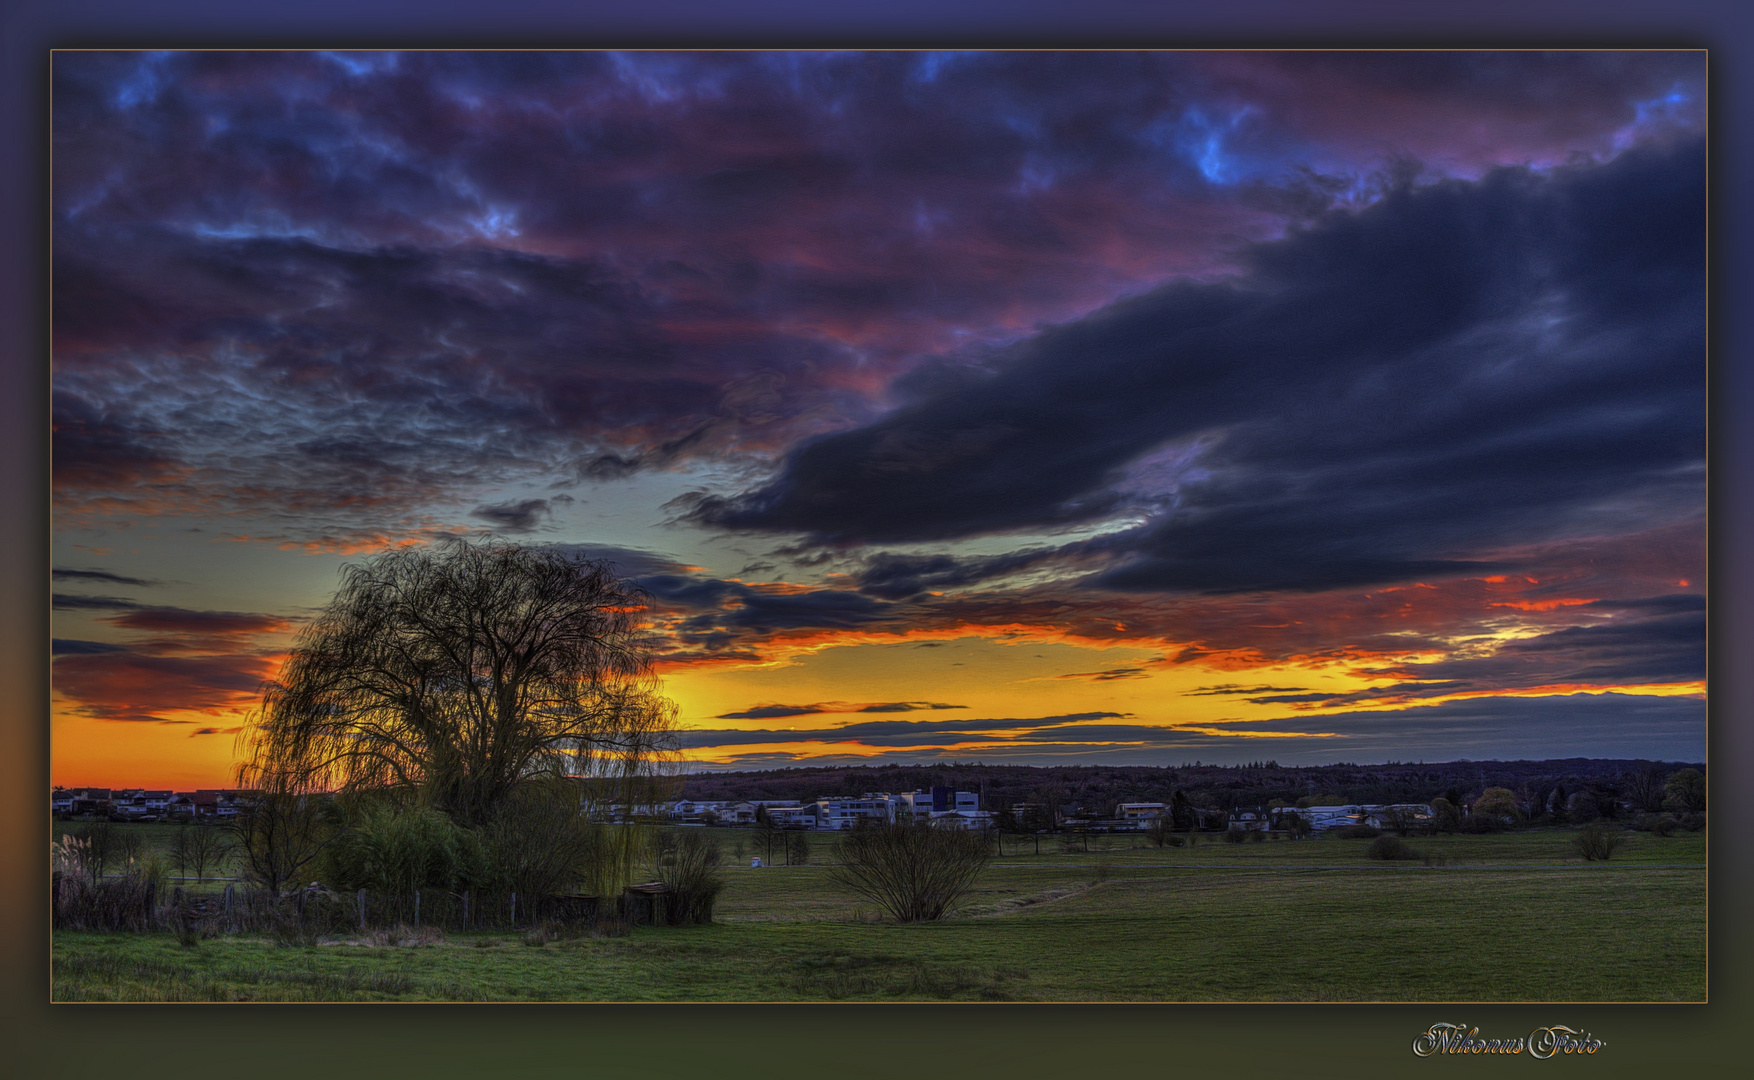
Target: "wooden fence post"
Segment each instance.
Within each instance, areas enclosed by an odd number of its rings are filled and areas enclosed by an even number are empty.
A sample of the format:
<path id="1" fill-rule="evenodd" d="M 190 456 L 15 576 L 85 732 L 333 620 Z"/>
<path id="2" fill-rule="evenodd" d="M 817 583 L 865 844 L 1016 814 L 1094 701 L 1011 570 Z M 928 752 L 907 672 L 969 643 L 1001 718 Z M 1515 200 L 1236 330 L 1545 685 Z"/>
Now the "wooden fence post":
<path id="1" fill-rule="evenodd" d="M 414 924 L 417 928 L 420 924 L 421 889 L 417 888 L 414 896 L 413 919 Z"/>
<path id="2" fill-rule="evenodd" d="M 356 896 L 359 919 L 359 925 L 362 932 L 366 927 L 366 890 L 362 888 L 358 891 Z"/>
<path id="3" fill-rule="evenodd" d="M 470 927 L 470 895 L 467 891 L 461 895 L 462 907 L 462 927 L 466 932 Z"/>
<path id="4" fill-rule="evenodd" d="M 510 895 L 510 917 L 511 926 L 515 929 L 517 924 L 516 915 L 516 905 L 517 895 L 514 890 Z"/>

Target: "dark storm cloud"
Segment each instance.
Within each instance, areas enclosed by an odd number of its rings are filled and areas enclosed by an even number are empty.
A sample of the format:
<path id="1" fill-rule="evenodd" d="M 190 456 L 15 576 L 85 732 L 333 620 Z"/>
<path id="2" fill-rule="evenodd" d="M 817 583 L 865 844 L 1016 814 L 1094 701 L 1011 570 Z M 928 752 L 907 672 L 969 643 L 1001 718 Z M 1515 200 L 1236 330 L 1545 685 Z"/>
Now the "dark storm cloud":
<path id="1" fill-rule="evenodd" d="M 166 438 L 147 422 L 120 408 L 105 408 L 77 394 L 58 389 L 52 395 L 53 473 L 55 484 L 104 489 L 132 484 L 161 473 L 172 465 L 172 459 L 166 452 Z"/>
<path id="2" fill-rule="evenodd" d="M 569 543 L 543 544 L 544 550 L 555 550 L 579 559 L 608 563 L 614 573 L 633 578 L 654 575 L 684 575 L 697 568 L 680 563 L 668 555 L 647 550 L 597 544 Z"/>
<path id="3" fill-rule="evenodd" d="M 819 704 L 807 705 L 779 705 L 756 706 L 749 709 L 717 715 L 716 719 L 775 719 L 818 714 L 824 712 L 824 706 Z"/>
<path id="4" fill-rule="evenodd" d="M 1692 141 L 1670 152 L 1632 152 L 1604 166 L 1497 171 L 1478 183 L 1448 182 L 1399 191 L 1360 213 L 1333 215 L 1283 241 L 1254 248 L 1248 274 L 1221 285 L 1173 285 L 1023 341 L 994 374 L 911 404 L 868 426 L 813 441 L 794 451 L 773 483 L 734 499 L 706 499 L 690 515 L 716 527 L 807 533 L 823 543 L 927 541 L 1088 522 L 1121 513 L 1150 514 L 1147 525 L 1084 545 L 1129 559 L 1100 579 L 1111 589 L 1219 591 L 1361 585 L 1491 568 L 1494 549 L 1578 530 L 1626 529 L 1702 507 L 1704 444 L 1704 148 Z"/>
<path id="5" fill-rule="evenodd" d="M 1434 692 L 1423 686 L 1477 689 L 1556 684 L 1655 684 L 1704 680 L 1706 676 L 1706 618 L 1702 608 L 1687 611 L 1568 627 L 1502 644 L 1490 657 L 1455 659 L 1383 670 L 1420 679 L 1413 692 Z"/>
<path id="6" fill-rule="evenodd" d="M 1490 755 L 1497 758 L 1579 756 L 1689 760 L 1704 753 L 1706 708 L 1703 698 L 1602 693 L 1530 698 L 1482 698 L 1399 709 L 1278 718 L 1257 725 L 1275 731 L 1330 734 L 1345 740 L 1345 749 L 1330 748 L 1330 754 L 1356 760 L 1417 757 L 1427 760 Z M 1202 726 L 1240 733 L 1252 726 L 1239 723 L 1221 723 Z"/>
<path id="7" fill-rule="evenodd" d="M 956 558 L 948 555 L 910 556 L 882 553 L 872 556 L 854 578 L 860 592 L 886 600 L 904 600 L 929 590 L 966 587 L 1023 570 L 1049 559 L 1054 553 L 1043 548 L 997 556 Z"/>
<path id="8" fill-rule="evenodd" d="M 1241 684 L 1224 684 L 1220 685 L 1198 687 L 1190 691 L 1184 691 L 1182 696 L 1226 696 L 1230 695 L 1243 696 L 1273 692 L 1290 694 L 1303 692 L 1307 688 L 1297 687 L 1285 687 L 1266 684 L 1247 685 Z"/>
<path id="9" fill-rule="evenodd" d="M 71 703 L 74 714 L 103 720 L 165 722 L 165 714 L 172 711 L 224 712 L 245 708 L 259 700 L 262 685 L 275 671 L 274 659 L 256 654 L 234 653 L 193 656 L 153 655 L 125 651 L 96 654 L 62 655 L 53 662 L 52 679 L 55 690 Z"/>
<path id="10" fill-rule="evenodd" d="M 1150 676 L 1143 668 L 1133 667 L 1127 667 L 1091 672 L 1070 673 L 1057 676 L 1055 678 L 1069 680 L 1112 681 L 1145 678 Z"/>
<path id="11" fill-rule="evenodd" d="M 52 597 L 52 608 L 59 610 L 121 610 L 139 608 L 144 606 L 133 600 L 115 597 L 54 593 Z"/>
<path id="12" fill-rule="evenodd" d="M 1229 267 L 1238 240 L 1272 235 L 1290 218 L 1372 197 L 1383 145 L 1469 173 L 1497 161 L 1557 161 L 1700 126 L 1704 61 L 1694 56 L 1511 53 L 1489 61 L 1352 55 L 1292 73 L 1278 56 L 1160 53 L 843 54 L 685 53 L 74 53 L 54 61 L 55 478 L 68 507 L 94 492 L 164 510 L 201 506 L 269 515 L 294 542 L 344 543 L 349 533 L 425 527 L 422 512 L 447 498 L 468 507 L 505 476 L 598 480 L 725 455 L 766 458 L 805 437 L 868 422 L 884 409 L 883 385 L 928 358 L 1069 319 L 1174 276 Z M 936 400 L 965 375 L 959 359 L 905 391 Z M 944 450 L 964 457 L 1008 437 L 979 427 Z M 873 571 L 873 596 L 916 585 L 891 568 Z M 1428 93 L 1406 72 L 1424 64 L 1441 74 Z"/>
<path id="13" fill-rule="evenodd" d="M 87 581 L 145 587 L 155 586 L 158 582 L 125 576 L 103 571 L 88 571 L 56 567 L 52 571 L 52 580 Z"/>
<path id="14" fill-rule="evenodd" d="M 638 577 L 637 582 L 651 593 L 662 610 L 685 613 L 673 630 L 683 642 L 718 642 L 721 646 L 795 631 L 844 630 L 876 625 L 893 616 L 893 606 L 853 592 L 833 589 L 781 591 L 708 577 L 661 574 Z"/>
<path id="15" fill-rule="evenodd" d="M 95 655 L 126 651 L 126 646 L 110 643 L 70 639 L 53 638 L 52 643 L 52 656 L 69 655 Z"/>
<path id="16" fill-rule="evenodd" d="M 549 501 L 542 499 L 528 499 L 511 503 L 477 506 L 470 515 L 487 522 L 504 533 L 522 533 L 534 531 L 551 512 Z"/>
<path id="17" fill-rule="evenodd" d="M 1549 758 L 1557 756 L 1699 761 L 1705 752 L 1705 704 L 1701 699 L 1604 693 L 1532 698 L 1487 698 L 1405 708 L 1281 718 L 1257 722 L 1221 721 L 1184 729 L 1137 724 L 1065 724 L 1055 717 L 1019 722 L 1014 729 L 947 730 L 851 739 L 840 729 L 811 732 L 695 732 L 700 748 L 804 742 L 818 743 L 806 751 L 731 754 L 741 768 L 775 767 L 807 761 L 813 764 L 869 764 L 933 759 L 946 753 L 969 759 L 968 742 L 982 743 L 975 759 L 995 763 L 1062 763 L 1067 760 L 1098 761 L 1110 755 L 1127 763 L 1171 765 L 1191 759 L 1238 762 L 1269 757 L 1286 764 L 1353 761 Z M 836 742 L 889 747 L 871 755 L 835 757 Z"/>
<path id="18" fill-rule="evenodd" d="M 266 614 L 217 611 L 201 611 L 167 607 L 142 607 L 117 615 L 107 617 L 103 621 L 123 628 L 173 634 L 185 634 L 204 637 L 213 636 L 247 636 L 274 632 L 288 628 L 292 622 L 284 617 Z"/>

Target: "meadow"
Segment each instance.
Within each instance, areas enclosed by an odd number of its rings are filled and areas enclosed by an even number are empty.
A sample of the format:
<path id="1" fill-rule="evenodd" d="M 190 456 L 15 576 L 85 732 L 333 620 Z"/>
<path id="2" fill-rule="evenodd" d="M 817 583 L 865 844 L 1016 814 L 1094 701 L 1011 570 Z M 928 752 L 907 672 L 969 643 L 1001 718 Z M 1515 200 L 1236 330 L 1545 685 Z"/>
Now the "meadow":
<path id="1" fill-rule="evenodd" d="M 1609 862 L 1585 862 L 1572 846 L 1569 829 L 1412 839 L 1431 862 L 1381 863 L 1366 858 L 1367 841 L 1334 838 L 1230 844 L 1203 838 L 1195 847 L 1157 849 L 1132 836 L 1096 837 L 1064 853 L 1057 838 L 1043 837 L 1039 856 L 1026 838 L 990 864 L 953 918 L 932 924 L 896 925 L 829 882 L 834 837 L 813 834 L 810 865 L 750 868 L 747 857 L 728 865 L 712 926 L 637 928 L 622 937 L 558 936 L 509 931 L 370 935 L 286 948 L 261 937 L 220 937 L 182 948 L 170 933 L 57 933 L 53 940 L 52 993 L 56 1001 L 1603 1001 L 1702 1001 L 1706 990 L 1706 854 L 1703 834 L 1633 834 Z M 730 856 L 748 832 L 716 831 Z"/>

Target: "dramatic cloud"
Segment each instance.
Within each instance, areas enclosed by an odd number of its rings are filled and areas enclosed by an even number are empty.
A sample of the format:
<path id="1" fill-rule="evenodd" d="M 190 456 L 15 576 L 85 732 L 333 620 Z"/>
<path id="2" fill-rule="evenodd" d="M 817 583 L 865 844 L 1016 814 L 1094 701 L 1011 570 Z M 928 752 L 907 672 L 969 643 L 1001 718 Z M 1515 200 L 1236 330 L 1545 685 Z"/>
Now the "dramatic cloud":
<path id="1" fill-rule="evenodd" d="M 166 714 L 192 712 L 219 715 L 245 710 L 259 701 L 262 685 L 275 674 L 282 656 L 262 646 L 261 639 L 284 633 L 294 625 L 293 620 L 275 615 L 119 604 L 112 602 L 84 606 L 122 610 L 99 620 L 118 629 L 148 634 L 121 644 L 56 638 L 51 684 L 77 715 L 107 720 L 169 721 Z"/>
<path id="2" fill-rule="evenodd" d="M 145 655 L 129 651 L 102 654 L 64 655 L 53 663 L 54 689 L 72 702 L 75 715 L 114 721 L 174 722 L 164 714 L 174 712 L 225 714 L 246 709 L 259 699 L 262 684 L 273 675 L 278 659 L 252 654 L 189 656 Z"/>
<path id="3" fill-rule="evenodd" d="M 109 643 L 71 639 L 53 638 L 52 643 L 52 656 L 73 655 L 96 655 L 126 651 L 127 646 Z"/>
<path id="4" fill-rule="evenodd" d="M 88 571 L 57 567 L 52 569 L 52 579 L 56 581 L 88 581 L 106 584 L 116 584 L 143 587 L 155 586 L 157 582 L 130 577 L 102 571 Z"/>
<path id="5" fill-rule="evenodd" d="M 833 713 L 887 713 L 966 709 L 965 705 L 924 702 L 890 702 L 864 703 L 826 702 L 806 705 L 767 704 L 754 706 L 745 710 L 717 715 L 716 719 L 777 719 L 789 717 Z"/>
<path id="6" fill-rule="evenodd" d="M 1630 153 L 1605 166 L 1495 171 L 1482 180 L 1398 190 L 1363 212 L 1334 214 L 1287 239 L 1253 248 L 1247 274 L 1219 285 L 1172 285 L 1021 342 L 991 371 L 905 406 L 871 425 L 806 443 L 770 485 L 733 499 L 706 498 L 691 511 L 693 520 L 722 527 L 808 533 L 824 543 L 932 541 L 1141 515 L 1146 524 L 1081 545 L 1125 558 L 1099 580 L 1114 589 L 1224 591 L 1333 588 L 1502 569 L 1505 546 L 1616 527 L 1702 505 L 1705 385 L 1704 146 L 1692 142 L 1669 152 Z M 985 576 L 992 557 L 962 562 L 942 559 L 874 560 L 868 575 L 881 591 L 902 596 L 936 579 L 952 585 Z"/>
<path id="7" fill-rule="evenodd" d="M 52 608 L 60 610 L 111 610 L 140 608 L 144 606 L 135 601 L 116 597 L 52 593 Z"/>
<path id="8" fill-rule="evenodd" d="M 1409 746 L 1424 760 L 1549 758 L 1559 756 L 1699 761 L 1705 754 L 1705 705 L 1701 699 L 1605 694 L 1560 697 L 1483 699 L 1399 709 L 1173 727 L 1132 724 L 1063 723 L 1074 717 L 1049 717 L 1033 721 L 982 721 L 959 728 L 851 735 L 846 728 L 822 732 L 765 731 L 761 732 L 707 731 L 689 735 L 690 745 L 738 768 L 771 768 L 808 761 L 813 764 L 869 764 L 965 760 L 1017 764 L 1061 764 L 1074 761 L 1171 765 L 1196 759 L 1218 763 L 1271 758 L 1285 764 L 1405 760 Z M 738 746 L 810 744 L 805 750 L 738 751 Z"/>
<path id="9" fill-rule="evenodd" d="M 507 504 L 479 506 L 472 512 L 472 516 L 489 523 L 503 533 L 524 533 L 533 531 L 551 513 L 549 501 L 542 499 L 529 499 Z"/>
<path id="10" fill-rule="evenodd" d="M 1055 677 L 1066 680 L 1114 681 L 1149 677 L 1143 668 L 1127 667 L 1090 672 L 1069 673 Z"/>
<path id="11" fill-rule="evenodd" d="M 1087 721 L 1121 717 L 1125 714 L 1110 712 L 1090 712 L 1037 718 L 965 719 L 938 721 L 883 721 L 839 725 L 831 728 L 802 730 L 778 729 L 696 729 L 683 734 L 682 746 L 692 748 L 798 742 L 855 742 L 868 745 L 890 744 L 907 745 L 940 743 L 950 744 L 982 739 L 994 733 L 1012 732 L 998 738 L 1021 738 L 1021 733 L 1040 730 L 1081 731 L 1085 729 L 1065 726 Z"/>
<path id="12" fill-rule="evenodd" d="M 124 614 L 108 617 L 104 621 L 112 625 L 127 629 L 145 630 L 163 633 L 209 636 L 255 635 L 284 630 L 292 625 L 290 620 L 277 616 L 261 614 L 211 611 L 197 611 L 167 607 L 151 607 L 132 610 Z"/>
<path id="13" fill-rule="evenodd" d="M 1704 60 L 1686 53 L 1347 54 L 1304 58 L 1226 53 L 402 53 L 60 53 L 54 61 L 56 477 L 64 513 L 224 504 L 276 519 L 275 535 L 336 546 L 335 533 L 418 530 L 441 503 L 504 508 L 469 495 L 511 476 L 605 480 L 697 460 L 772 456 L 804 437 L 875 419 L 894 394 L 936 396 L 978 375 L 985 350 L 1179 276 L 1233 268 L 1239 241 L 1266 238 L 1332 208 L 1365 205 L 1393 187 L 1394 153 L 1423 162 L 1431 175 L 1477 176 L 1496 164 L 1598 158 L 1702 129 Z M 1098 511 L 1083 495 L 1137 440 L 1137 417 L 1090 415 L 1117 433 L 1043 477 L 1056 519 Z M 818 531 L 875 531 L 769 498 L 733 517 Z M 1013 441 L 997 417 L 934 450 L 960 459 Z M 1039 494 L 1019 516 L 1041 517 Z"/>

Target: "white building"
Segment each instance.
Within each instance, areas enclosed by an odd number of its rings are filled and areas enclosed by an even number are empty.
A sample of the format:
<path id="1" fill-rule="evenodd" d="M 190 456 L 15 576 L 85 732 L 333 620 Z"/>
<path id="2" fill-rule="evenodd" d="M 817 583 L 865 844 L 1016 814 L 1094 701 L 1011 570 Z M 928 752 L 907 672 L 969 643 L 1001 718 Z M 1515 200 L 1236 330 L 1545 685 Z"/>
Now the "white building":
<path id="1" fill-rule="evenodd" d="M 832 798 L 822 799 L 813 804 L 817 828 L 826 831 L 840 831 L 853 828 L 861 820 L 887 822 L 895 820 L 897 811 L 894 797 L 881 793 L 867 793 L 857 798 Z"/>

